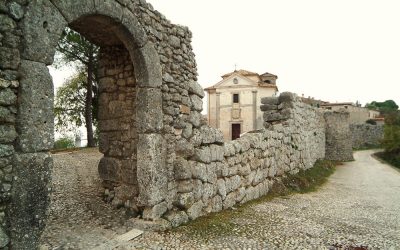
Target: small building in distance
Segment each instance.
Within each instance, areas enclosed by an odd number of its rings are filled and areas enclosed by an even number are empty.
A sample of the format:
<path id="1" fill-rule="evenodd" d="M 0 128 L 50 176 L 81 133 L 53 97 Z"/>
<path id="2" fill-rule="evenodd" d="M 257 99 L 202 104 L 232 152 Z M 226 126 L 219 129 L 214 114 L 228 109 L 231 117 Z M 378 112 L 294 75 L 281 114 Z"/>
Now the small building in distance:
<path id="1" fill-rule="evenodd" d="M 350 116 L 350 123 L 353 124 L 362 124 L 371 119 L 374 120 L 380 120 L 380 112 L 375 110 L 371 110 L 364 107 L 361 107 L 361 105 L 352 103 L 353 102 L 344 102 L 340 103 L 324 103 L 320 105 L 322 109 L 332 110 L 334 111 L 343 110 L 343 109 L 349 112 Z"/>
<path id="2" fill-rule="evenodd" d="M 261 101 L 261 97 L 277 96 L 278 88 L 276 84 L 277 76 L 269 73 L 259 74 L 245 70 L 236 70 L 223 76 L 221 81 L 214 85 L 205 89 L 208 94 L 208 122 L 210 126 L 220 129 L 223 132 L 225 140 L 233 140 L 240 137 L 243 133 L 263 128 L 263 114 L 260 109 Z"/>

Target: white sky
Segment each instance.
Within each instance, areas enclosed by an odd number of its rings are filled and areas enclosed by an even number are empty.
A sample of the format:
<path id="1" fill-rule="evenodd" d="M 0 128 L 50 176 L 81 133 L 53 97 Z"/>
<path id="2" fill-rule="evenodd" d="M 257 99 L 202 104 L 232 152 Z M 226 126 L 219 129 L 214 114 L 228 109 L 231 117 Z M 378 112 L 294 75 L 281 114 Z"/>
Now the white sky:
<path id="1" fill-rule="evenodd" d="M 214 84 L 221 80 L 220 76 L 234 70 L 235 63 L 239 69 L 245 69 L 259 73 L 269 72 L 278 75 L 278 86 L 281 92 L 289 91 L 333 102 L 352 101 L 359 101 L 363 104 L 374 100 L 381 101 L 392 99 L 400 105 L 400 34 L 399 30 L 400 20 L 400 1 L 396 0 L 251 0 L 244 1 L 233 0 L 148 0 L 154 7 L 174 23 L 188 26 L 193 34 L 193 48 L 196 55 L 200 83 L 204 88 Z M 52 71 L 57 86 L 68 76 L 68 72 L 61 73 Z"/>
<path id="2" fill-rule="evenodd" d="M 199 82 L 204 88 L 214 84 L 221 80 L 220 76 L 234 70 L 234 65 L 238 64 L 238 69 L 245 69 L 259 73 L 269 72 L 278 75 L 278 86 L 281 92 L 289 91 L 333 102 L 338 101 L 360 101 L 364 104 L 375 100 L 382 101 L 393 98 L 400 105 L 400 13 L 400 1 L 396 0 L 251 0 L 244 1 L 231 0 L 148 0 L 154 7 L 174 23 L 188 26 L 193 34 L 193 46 L 198 66 Z"/>

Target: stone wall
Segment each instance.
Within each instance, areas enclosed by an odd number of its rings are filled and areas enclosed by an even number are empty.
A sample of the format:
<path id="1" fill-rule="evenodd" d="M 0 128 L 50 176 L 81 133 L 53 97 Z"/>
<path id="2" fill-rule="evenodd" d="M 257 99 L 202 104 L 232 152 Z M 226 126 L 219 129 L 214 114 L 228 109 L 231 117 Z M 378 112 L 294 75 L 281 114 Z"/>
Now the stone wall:
<path id="1" fill-rule="evenodd" d="M 137 179 L 137 142 L 138 138 L 136 116 L 136 81 L 131 59 L 127 50 L 122 46 L 101 47 L 98 73 L 99 81 L 99 110 L 98 117 L 99 121 L 98 126 L 99 132 L 99 151 L 104 155 L 99 164 L 99 174 L 104 183 L 106 189 L 106 193 L 112 194 L 113 202 L 117 207 L 126 204 L 127 207 L 136 203 L 137 197 L 139 193 Z"/>
<path id="2" fill-rule="evenodd" d="M 350 161 L 354 160 L 352 150 L 352 142 L 350 130 L 349 125 L 349 113 L 342 111 L 328 111 L 324 113 L 326 125 L 326 151 L 325 158 L 329 160 L 338 161 Z"/>
<path id="3" fill-rule="evenodd" d="M 266 128 L 259 133 L 249 134 L 233 142 L 224 143 L 222 133 L 205 125 L 201 114 L 203 103 L 204 91 L 197 81 L 196 63 L 191 45 L 191 33 L 187 28 L 173 24 L 143 0 L 79 0 L 7 0 L 0 2 L 0 205 L 0 248 L 8 245 L 13 249 L 35 249 L 46 220 L 46 209 L 49 203 L 50 182 L 52 159 L 48 152 L 52 147 L 54 139 L 53 102 L 53 83 L 46 65 L 52 65 L 57 43 L 64 28 L 69 27 L 79 32 L 101 48 L 100 69 L 100 109 L 99 114 L 100 150 L 104 155 L 99 167 L 99 173 L 109 193 L 114 192 L 113 203 L 138 208 L 143 214 L 143 219 L 166 222 L 176 226 L 205 214 L 222 210 L 266 194 L 276 178 L 311 167 L 315 161 L 325 155 L 325 129 L 330 132 L 326 135 L 328 148 L 340 148 L 346 138 L 346 124 L 326 128 L 320 112 L 302 103 L 293 94 L 283 94 L 280 98 L 264 99 L 262 108 L 265 112 Z M 339 152 L 348 151 L 345 147 Z"/>
<path id="4" fill-rule="evenodd" d="M 382 138 L 383 140 L 384 134 L 384 125 L 359 124 L 351 124 L 350 127 L 352 141 L 352 145 L 353 149 L 358 149 L 372 147 L 378 147 L 381 143 Z"/>
<path id="5" fill-rule="evenodd" d="M 179 154 L 174 162 L 175 179 L 171 184 L 176 190 L 176 198 L 172 204 L 172 209 L 167 209 L 167 203 L 164 209 L 153 209 L 144 215 L 156 217 L 163 216 L 175 226 L 211 212 L 217 212 L 260 197 L 266 195 L 275 181 L 288 173 L 295 174 L 301 169 L 307 169 L 313 166 L 316 160 L 324 158 L 325 154 L 325 126 L 322 113 L 308 105 L 301 102 L 299 98 L 290 93 L 284 93 L 279 97 L 263 98 L 261 108 L 264 112 L 264 116 L 266 129 L 258 133 L 250 133 L 234 141 L 223 143 L 223 137 L 221 132 L 203 125 L 191 139 L 194 151 L 183 145 L 177 151 L 185 154 Z"/>

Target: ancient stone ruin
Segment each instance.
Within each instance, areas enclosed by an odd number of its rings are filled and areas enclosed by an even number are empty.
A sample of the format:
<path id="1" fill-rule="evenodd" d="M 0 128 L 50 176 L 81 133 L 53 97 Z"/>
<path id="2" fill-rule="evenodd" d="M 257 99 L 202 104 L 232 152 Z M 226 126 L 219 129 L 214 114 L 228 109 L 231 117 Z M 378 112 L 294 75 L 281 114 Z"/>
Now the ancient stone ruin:
<path id="1" fill-rule="evenodd" d="M 46 210 L 49 204 L 49 199 L 52 159 L 49 153 L 54 141 L 53 102 L 53 84 L 47 66 L 52 64 L 57 44 L 61 34 L 66 27 L 72 28 L 100 47 L 100 109 L 99 113 L 100 149 L 104 156 L 99 165 L 99 175 L 104 181 L 105 189 L 114 191 L 114 203 L 141 208 L 145 220 L 176 226 L 211 212 L 216 212 L 267 194 L 272 184 L 284 175 L 312 167 L 316 160 L 324 157 L 337 160 L 351 160 L 351 142 L 348 135 L 348 123 L 346 115 L 334 113 L 327 115 L 303 103 L 294 94 L 284 93 L 278 98 L 265 98 L 261 108 L 265 113 L 265 129 L 261 132 L 247 135 L 235 141 L 225 143 L 220 131 L 209 127 L 203 122 L 201 114 L 204 94 L 202 87 L 197 83 L 197 69 L 191 45 L 191 34 L 188 28 L 171 24 L 167 19 L 143 0 L 7 0 L 0 2 L 0 178 L 1 183 L 0 230 L 0 248 L 7 247 L 14 249 L 35 249 L 46 221 Z"/>

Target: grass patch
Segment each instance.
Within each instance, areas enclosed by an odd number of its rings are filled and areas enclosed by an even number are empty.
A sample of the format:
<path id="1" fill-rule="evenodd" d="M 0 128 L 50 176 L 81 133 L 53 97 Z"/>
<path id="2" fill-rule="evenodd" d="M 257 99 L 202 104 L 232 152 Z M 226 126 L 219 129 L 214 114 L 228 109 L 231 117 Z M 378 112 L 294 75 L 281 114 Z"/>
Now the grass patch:
<path id="1" fill-rule="evenodd" d="M 382 152 L 378 152 L 373 155 L 377 156 L 380 159 L 389 164 L 395 167 L 400 168 L 400 154 L 384 152 L 384 151 Z"/>
<path id="2" fill-rule="evenodd" d="M 272 187 L 269 191 L 267 195 L 233 208 L 216 213 L 209 214 L 190 222 L 186 225 L 178 228 L 172 229 L 172 231 L 184 233 L 191 237 L 194 237 L 207 240 L 209 236 L 217 237 L 220 236 L 241 235 L 246 229 L 242 227 L 238 227 L 234 222 L 234 219 L 241 218 L 252 220 L 256 219 L 255 215 L 250 211 L 249 207 L 269 201 L 275 198 L 289 195 L 295 193 L 306 193 L 315 191 L 319 187 L 326 182 L 328 178 L 335 171 L 335 167 L 340 163 L 324 160 L 320 160 L 315 163 L 313 168 L 307 170 L 303 170 L 294 175 L 289 175 L 285 177 L 280 181 L 275 181 Z"/>
<path id="3" fill-rule="evenodd" d="M 300 193 L 306 193 L 316 191 L 318 187 L 325 183 L 330 175 L 334 173 L 335 167 L 339 163 L 325 160 L 320 160 L 315 163 L 314 167 L 306 170 L 300 170 L 297 174 L 293 175 L 289 175 L 283 179 L 283 183 L 286 188 L 289 189 L 289 193 L 295 192 Z"/>
<path id="4" fill-rule="evenodd" d="M 382 149 L 382 146 L 380 145 L 364 145 L 364 146 L 357 148 L 353 148 L 354 151 L 362 151 L 376 149 Z"/>

